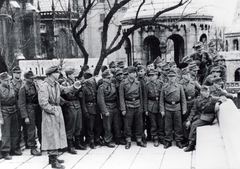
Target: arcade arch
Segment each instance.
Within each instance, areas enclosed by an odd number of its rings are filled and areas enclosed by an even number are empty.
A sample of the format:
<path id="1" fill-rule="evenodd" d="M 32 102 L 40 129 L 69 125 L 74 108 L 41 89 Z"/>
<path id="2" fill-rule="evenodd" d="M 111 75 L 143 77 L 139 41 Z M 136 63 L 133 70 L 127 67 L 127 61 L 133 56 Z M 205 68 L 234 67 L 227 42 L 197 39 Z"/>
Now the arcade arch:
<path id="1" fill-rule="evenodd" d="M 156 59 L 159 56 L 161 56 L 160 45 L 159 47 L 160 43 L 160 42 L 158 38 L 152 35 L 150 36 L 148 36 L 145 38 L 143 43 L 144 47 L 143 49 L 146 60 L 152 60 L 152 61 Z"/>

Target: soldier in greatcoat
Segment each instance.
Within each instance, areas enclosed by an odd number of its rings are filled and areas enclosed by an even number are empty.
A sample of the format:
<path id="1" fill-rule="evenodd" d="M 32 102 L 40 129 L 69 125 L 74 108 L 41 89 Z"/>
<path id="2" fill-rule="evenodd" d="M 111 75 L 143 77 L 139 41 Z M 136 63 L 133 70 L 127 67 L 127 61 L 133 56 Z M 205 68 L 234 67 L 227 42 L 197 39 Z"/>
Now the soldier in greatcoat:
<path id="1" fill-rule="evenodd" d="M 158 74 L 157 70 L 153 69 L 151 69 L 148 74 L 149 78 L 149 80 L 146 84 L 144 88 L 144 112 L 149 116 L 151 127 L 151 135 L 154 141 L 154 146 L 157 147 L 159 146 L 159 141 L 162 145 L 163 144 L 164 138 L 164 119 L 161 114 L 160 112 L 159 105 L 160 94 L 163 84 L 158 78 L 157 80 Z"/>
<path id="2" fill-rule="evenodd" d="M 11 76 L 9 76 L 7 72 L 4 72 L 0 74 L 0 96 L 1 100 L 0 104 L 2 116 L 3 117 L 1 121 L 2 125 L 2 143 L 1 147 L 2 155 L 5 160 L 10 160 L 12 159 L 11 155 L 21 155 L 21 152 L 18 151 L 18 140 L 19 136 L 18 129 L 19 128 L 18 123 L 17 104 L 17 100 L 15 91 L 11 83 L 10 82 Z"/>
<path id="3" fill-rule="evenodd" d="M 168 76 L 168 78 L 169 82 L 165 84 L 162 88 L 160 96 L 160 111 L 163 117 L 164 115 L 165 117 L 165 142 L 164 149 L 168 148 L 172 145 L 173 137 L 173 132 L 174 130 L 176 144 L 179 148 L 183 148 L 182 143 L 181 143 L 183 139 L 182 120 L 182 114 L 186 114 L 186 100 L 184 91 L 182 85 L 181 85 L 176 82 L 176 78 L 177 74 L 174 70 L 170 70 Z"/>
<path id="4" fill-rule="evenodd" d="M 63 168 L 65 167 L 59 163 L 65 162 L 57 158 L 59 154 L 58 149 L 62 149 L 67 147 L 67 141 L 66 136 L 65 125 L 61 107 L 60 106 L 60 96 L 62 93 L 66 93 L 74 91 L 80 88 L 80 82 L 75 82 L 74 86 L 65 87 L 59 84 L 57 81 L 59 77 L 60 73 L 58 66 L 52 66 L 47 68 L 45 72 L 47 76 L 41 85 L 38 96 L 39 103 L 43 111 L 42 112 L 42 150 L 47 150 L 49 155 L 49 162 L 52 166 L 52 168 Z"/>
<path id="5" fill-rule="evenodd" d="M 143 128 L 142 115 L 143 111 L 143 107 L 142 93 L 141 86 L 140 82 L 136 80 L 136 68 L 133 66 L 129 66 L 128 69 L 128 78 L 122 81 L 120 85 L 119 95 L 120 99 L 120 105 L 121 111 L 124 116 L 124 134 L 126 138 L 127 143 L 125 146 L 126 149 L 129 149 L 131 146 L 131 139 L 132 133 L 131 129 L 133 122 L 135 125 L 135 134 L 137 142 L 137 145 L 142 147 L 146 147 L 146 145 L 142 142 Z"/>
<path id="6" fill-rule="evenodd" d="M 37 88 L 35 85 L 34 81 L 35 77 L 32 71 L 27 71 L 24 75 L 25 81 L 24 85 L 20 88 L 19 93 L 19 102 L 18 102 L 21 115 L 22 119 L 23 119 L 26 126 L 27 134 L 27 145 L 30 147 L 31 151 L 31 155 L 38 156 L 42 155 L 41 154 L 37 149 L 35 137 L 36 129 L 37 127 L 37 133 L 40 144 L 41 142 L 41 124 L 42 118 L 41 114 L 42 114 L 41 108 L 38 101 L 38 93 Z"/>

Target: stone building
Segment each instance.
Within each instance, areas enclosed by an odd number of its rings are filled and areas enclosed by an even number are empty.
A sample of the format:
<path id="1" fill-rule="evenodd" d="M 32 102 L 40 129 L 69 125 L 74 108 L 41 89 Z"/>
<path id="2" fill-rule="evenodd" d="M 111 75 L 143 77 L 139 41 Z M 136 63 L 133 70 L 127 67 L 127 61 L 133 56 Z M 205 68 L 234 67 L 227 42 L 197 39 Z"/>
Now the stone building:
<path id="1" fill-rule="evenodd" d="M 144 64 L 149 60 L 154 60 L 157 56 L 161 56 L 163 58 L 168 62 L 175 61 L 177 65 L 181 60 L 181 58 L 194 52 L 192 46 L 198 41 L 202 41 L 207 50 L 207 44 L 210 39 L 210 32 L 212 25 L 212 21 L 213 17 L 205 11 L 199 9 L 204 5 L 199 2 L 192 1 L 185 10 L 184 6 L 176 9 L 166 13 L 157 18 L 157 24 L 163 24 L 170 27 L 156 26 L 147 26 L 137 30 L 129 37 L 125 46 L 127 50 L 128 56 L 127 60 L 129 65 L 133 63 L 136 59 Z M 168 7 L 175 5 L 179 1 L 169 0 L 154 0 L 150 1 L 147 1 L 142 7 L 139 13 L 139 19 L 147 20 L 152 18 L 156 12 L 156 11 L 160 11 Z M 124 29 L 128 29 L 133 23 L 135 18 L 138 7 L 141 2 L 140 0 L 135 0 L 131 6 L 127 11 L 125 15 L 121 21 Z M 178 21 L 181 17 L 182 19 Z"/>
<path id="2" fill-rule="evenodd" d="M 237 2 L 233 20 L 231 25 L 230 26 L 226 28 L 225 35 L 225 52 L 220 52 L 221 55 L 223 55 L 226 61 L 227 71 L 227 82 L 233 82 L 240 81 L 240 45 L 239 47 L 240 39 L 240 0 L 237 1 Z M 232 83 L 232 87 L 233 86 L 236 84 Z M 236 85 L 239 85 L 237 82 Z"/>
<path id="3" fill-rule="evenodd" d="M 0 10 L 0 53 L 3 57 L 9 69 L 10 69 L 16 64 L 18 59 L 32 59 L 39 54 L 40 42 L 39 28 L 40 18 L 38 11 L 33 5 L 33 0 L 12 0 L 10 1 L 5 1 L 2 8 Z"/>
<path id="4" fill-rule="evenodd" d="M 80 7 L 77 0 L 39 0 L 34 2 L 40 12 L 40 25 L 41 47 L 41 58 L 49 59 L 58 58 L 77 58 L 82 56 L 77 45 L 74 40 L 72 36 L 71 27 L 71 22 L 76 22 L 79 17 L 79 11 Z"/>

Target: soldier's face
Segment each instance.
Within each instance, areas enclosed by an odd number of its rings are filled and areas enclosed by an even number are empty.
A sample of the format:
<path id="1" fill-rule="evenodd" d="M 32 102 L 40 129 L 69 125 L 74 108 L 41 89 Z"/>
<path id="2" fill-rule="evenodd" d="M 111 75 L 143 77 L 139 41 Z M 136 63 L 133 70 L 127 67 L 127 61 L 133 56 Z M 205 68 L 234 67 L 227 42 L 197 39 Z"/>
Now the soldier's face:
<path id="1" fill-rule="evenodd" d="M 220 74 L 222 73 L 215 71 L 212 72 L 213 77 L 220 77 Z"/>
<path id="2" fill-rule="evenodd" d="M 205 90 L 201 90 L 200 92 L 201 94 L 204 98 L 208 98 L 210 93 L 210 92 Z"/>
<path id="3" fill-rule="evenodd" d="M 168 76 L 169 82 L 173 83 L 174 81 L 175 83 L 176 77 L 176 76 Z"/>
<path id="4" fill-rule="evenodd" d="M 21 77 L 21 73 L 19 72 L 15 72 L 17 73 L 13 73 L 13 78 L 16 79 L 20 79 Z"/>
<path id="5" fill-rule="evenodd" d="M 149 77 L 151 81 L 155 81 L 156 80 L 158 76 L 155 74 L 154 75 L 150 75 Z"/>
<path id="6" fill-rule="evenodd" d="M 182 74 L 182 78 L 187 79 L 185 80 L 190 80 L 190 74 L 188 73 L 183 75 Z"/>
<path id="7" fill-rule="evenodd" d="M 129 77 L 132 78 L 136 78 L 137 75 L 136 72 L 131 72 L 133 73 L 129 73 Z"/>
<path id="8" fill-rule="evenodd" d="M 153 64 L 149 64 L 147 67 L 148 70 L 153 69 L 154 69 L 154 64 L 152 63 Z"/>
<path id="9" fill-rule="evenodd" d="M 25 79 L 27 83 L 28 82 L 30 84 L 34 83 L 33 82 L 33 79 L 31 78 L 27 78 Z"/>
<path id="10" fill-rule="evenodd" d="M 146 73 L 144 69 L 138 71 L 138 75 L 139 77 L 143 77 L 145 74 Z"/>
<path id="11" fill-rule="evenodd" d="M 116 74 L 116 78 L 121 81 L 121 79 L 122 81 L 124 77 L 122 73 L 121 73 L 117 75 Z"/>

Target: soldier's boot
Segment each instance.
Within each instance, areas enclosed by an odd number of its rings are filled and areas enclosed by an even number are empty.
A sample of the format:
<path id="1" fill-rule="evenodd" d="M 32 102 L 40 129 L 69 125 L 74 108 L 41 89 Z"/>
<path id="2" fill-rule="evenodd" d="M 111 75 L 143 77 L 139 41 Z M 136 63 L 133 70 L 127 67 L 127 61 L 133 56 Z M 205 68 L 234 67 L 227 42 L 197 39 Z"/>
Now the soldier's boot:
<path id="1" fill-rule="evenodd" d="M 54 168 L 61 169 L 65 169 L 65 166 L 62 165 L 58 162 L 57 155 L 50 155 L 51 161 L 51 167 Z"/>
<path id="2" fill-rule="evenodd" d="M 58 156 L 57 159 L 58 163 L 64 163 L 66 161 L 58 159 Z M 52 159 L 50 154 L 49 157 L 49 164 L 52 164 Z"/>
<path id="3" fill-rule="evenodd" d="M 185 152 L 187 152 L 195 150 L 195 143 L 196 142 L 190 141 L 187 147 L 187 148 L 184 149 Z"/>
<path id="4" fill-rule="evenodd" d="M 80 150 L 87 150 L 87 146 L 86 145 L 82 145 L 81 143 L 81 139 L 80 136 L 75 136 L 75 149 Z M 84 142 L 83 139 L 82 141 Z"/>
<path id="5" fill-rule="evenodd" d="M 77 152 L 73 146 L 73 144 L 72 139 L 67 139 L 68 147 L 68 153 L 76 155 L 74 154 L 77 154 Z"/>
<path id="6" fill-rule="evenodd" d="M 31 155 L 37 156 L 41 156 L 42 154 L 42 153 L 38 151 L 35 147 L 32 147 L 31 150 Z"/>
<path id="7" fill-rule="evenodd" d="M 154 147 L 158 147 L 159 146 L 159 142 L 158 138 L 156 139 L 154 139 Z"/>
<path id="8" fill-rule="evenodd" d="M 12 160 L 12 156 L 8 153 L 10 152 L 2 152 L 2 158 L 6 160 Z"/>

